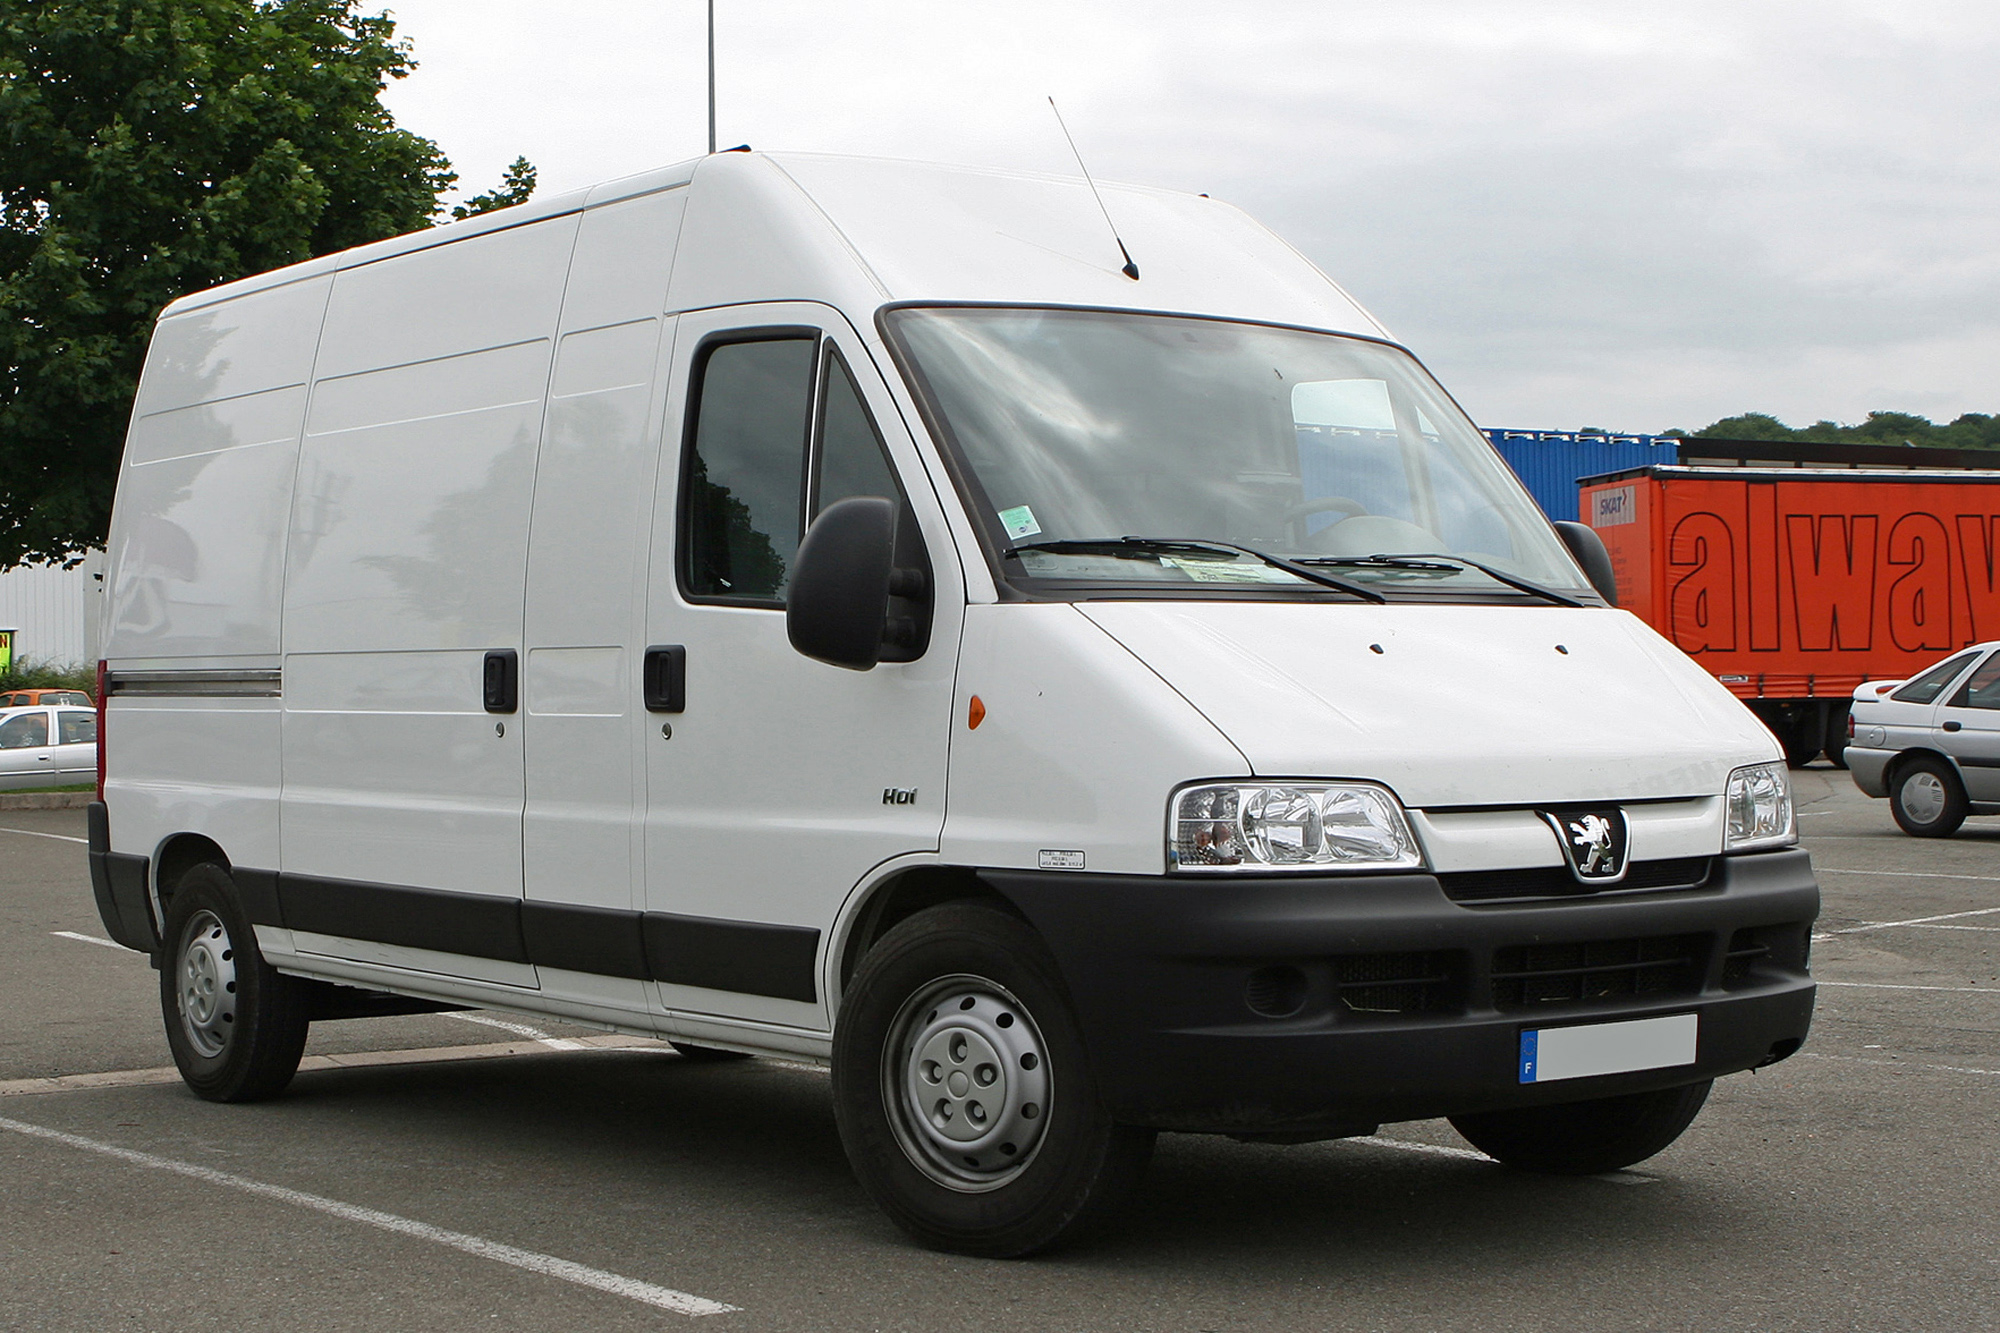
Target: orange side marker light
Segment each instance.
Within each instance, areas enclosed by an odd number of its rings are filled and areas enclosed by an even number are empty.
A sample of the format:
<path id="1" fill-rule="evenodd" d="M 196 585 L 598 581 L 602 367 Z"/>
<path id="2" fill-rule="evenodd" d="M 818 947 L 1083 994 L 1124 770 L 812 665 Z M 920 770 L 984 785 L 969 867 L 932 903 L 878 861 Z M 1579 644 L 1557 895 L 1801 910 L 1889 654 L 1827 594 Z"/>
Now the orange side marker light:
<path id="1" fill-rule="evenodd" d="M 986 708 L 979 696 L 973 695 L 970 700 L 968 715 L 968 729 L 977 729 L 986 716 Z"/>

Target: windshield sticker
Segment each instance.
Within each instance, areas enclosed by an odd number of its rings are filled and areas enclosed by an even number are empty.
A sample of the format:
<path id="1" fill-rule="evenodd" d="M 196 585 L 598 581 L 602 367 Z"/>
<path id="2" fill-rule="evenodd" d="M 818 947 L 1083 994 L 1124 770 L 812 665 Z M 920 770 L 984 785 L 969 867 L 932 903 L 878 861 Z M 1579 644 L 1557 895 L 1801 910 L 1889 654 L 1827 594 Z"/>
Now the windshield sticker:
<path id="1" fill-rule="evenodd" d="M 1029 506 L 1026 504 L 998 511 L 998 516 L 1008 537 L 1015 540 L 1040 534 L 1042 530 L 1036 520 Z"/>
<path id="2" fill-rule="evenodd" d="M 1302 581 L 1284 569 L 1259 563 L 1223 558 L 1210 559 L 1186 556 L 1160 556 L 1160 565 L 1180 572 L 1195 582 L 1239 582 L 1294 584 Z"/>

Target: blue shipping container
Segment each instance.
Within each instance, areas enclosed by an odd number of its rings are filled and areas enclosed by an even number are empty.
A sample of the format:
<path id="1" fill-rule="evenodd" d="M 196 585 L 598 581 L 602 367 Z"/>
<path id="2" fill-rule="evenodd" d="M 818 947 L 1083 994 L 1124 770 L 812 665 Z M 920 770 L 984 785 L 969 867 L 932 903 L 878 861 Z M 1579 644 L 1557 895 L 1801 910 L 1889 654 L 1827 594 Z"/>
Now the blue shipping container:
<path id="1" fill-rule="evenodd" d="M 1679 437 L 1642 435 L 1607 435 L 1572 432 L 1491 428 L 1484 431 L 1550 519 L 1572 521 L 1579 519 L 1577 480 L 1583 477 L 1656 464 L 1676 463 Z"/>

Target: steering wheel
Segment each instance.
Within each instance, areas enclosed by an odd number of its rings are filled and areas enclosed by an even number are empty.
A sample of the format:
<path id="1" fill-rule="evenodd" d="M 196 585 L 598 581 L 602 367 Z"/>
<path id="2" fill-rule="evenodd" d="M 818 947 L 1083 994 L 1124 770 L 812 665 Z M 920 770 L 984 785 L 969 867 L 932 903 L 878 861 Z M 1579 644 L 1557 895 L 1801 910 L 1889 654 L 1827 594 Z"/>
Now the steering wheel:
<path id="1" fill-rule="evenodd" d="M 1317 534 L 1307 532 L 1304 520 L 1318 513 L 1336 513 L 1340 516 L 1326 527 L 1331 528 L 1348 519 L 1364 515 L 1368 512 L 1365 506 L 1350 498 L 1337 495 L 1326 495 L 1296 502 L 1287 506 L 1284 515 L 1294 542 L 1303 543 Z"/>

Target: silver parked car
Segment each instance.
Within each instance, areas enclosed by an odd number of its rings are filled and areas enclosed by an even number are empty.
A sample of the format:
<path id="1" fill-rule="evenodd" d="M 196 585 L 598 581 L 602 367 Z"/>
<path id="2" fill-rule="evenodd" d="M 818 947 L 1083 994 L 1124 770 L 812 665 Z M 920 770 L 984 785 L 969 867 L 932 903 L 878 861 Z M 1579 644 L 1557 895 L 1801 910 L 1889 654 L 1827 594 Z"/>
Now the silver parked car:
<path id="1" fill-rule="evenodd" d="M 35 706 L 0 710 L 0 790 L 70 785 L 95 781 L 97 760 L 97 714 L 91 709 L 61 706 Z"/>
<path id="2" fill-rule="evenodd" d="M 2000 814 L 2000 640 L 1968 647 L 1907 681 L 1868 682 L 1855 690 L 1846 760 L 1857 787 L 1870 796 L 1889 798 L 1894 819 L 1905 832 L 1920 837 L 1947 837 L 1956 831 L 1968 815 Z"/>

